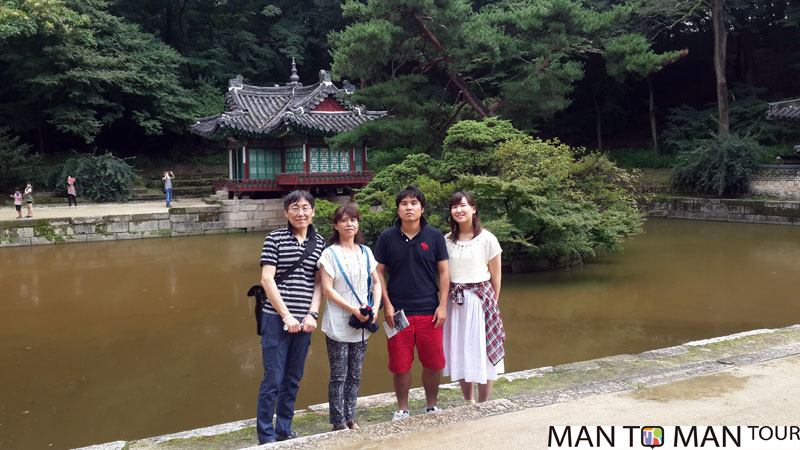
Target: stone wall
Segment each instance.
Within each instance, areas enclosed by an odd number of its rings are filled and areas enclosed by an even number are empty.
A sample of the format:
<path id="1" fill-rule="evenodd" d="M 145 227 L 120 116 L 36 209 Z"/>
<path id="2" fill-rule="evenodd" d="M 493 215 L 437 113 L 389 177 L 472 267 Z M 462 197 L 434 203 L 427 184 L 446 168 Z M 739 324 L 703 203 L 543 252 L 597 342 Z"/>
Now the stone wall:
<path id="1" fill-rule="evenodd" d="M 737 222 L 791 225 L 795 224 L 800 225 L 800 201 L 754 200 L 730 199 L 676 198 L 671 200 L 651 203 L 648 208 L 648 215 L 654 217 L 660 217 Z"/>
<path id="2" fill-rule="evenodd" d="M 761 165 L 756 173 L 750 177 L 749 186 L 750 193 L 757 195 L 761 195 L 783 199 L 800 199 L 800 166 L 796 165 Z"/>
<path id="3" fill-rule="evenodd" d="M 272 230 L 286 223 L 283 213 L 283 203 L 281 199 L 262 200 L 223 200 L 211 205 L 182 208 L 171 208 L 169 212 L 125 215 L 0 221 L 0 247 L 37 245 L 76 242 L 87 242 L 162 237 L 261 231 Z"/>
<path id="4" fill-rule="evenodd" d="M 770 176 L 756 175 L 750 178 L 749 188 L 751 193 L 757 195 L 762 195 L 784 199 L 800 199 L 800 173 L 796 174 L 788 173 L 784 175 L 772 175 Z"/>

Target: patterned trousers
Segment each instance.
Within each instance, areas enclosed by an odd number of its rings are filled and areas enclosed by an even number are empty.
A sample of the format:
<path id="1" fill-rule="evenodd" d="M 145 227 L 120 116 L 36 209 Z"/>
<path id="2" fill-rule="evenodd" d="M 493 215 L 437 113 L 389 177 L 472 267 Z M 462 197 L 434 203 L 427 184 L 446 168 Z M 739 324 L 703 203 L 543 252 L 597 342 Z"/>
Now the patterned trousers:
<path id="1" fill-rule="evenodd" d="M 326 343 L 330 367 L 330 377 L 328 394 L 329 400 L 330 424 L 343 424 L 355 418 L 355 408 L 358 395 L 363 364 L 368 341 L 351 343 L 334 341 L 326 336 Z"/>

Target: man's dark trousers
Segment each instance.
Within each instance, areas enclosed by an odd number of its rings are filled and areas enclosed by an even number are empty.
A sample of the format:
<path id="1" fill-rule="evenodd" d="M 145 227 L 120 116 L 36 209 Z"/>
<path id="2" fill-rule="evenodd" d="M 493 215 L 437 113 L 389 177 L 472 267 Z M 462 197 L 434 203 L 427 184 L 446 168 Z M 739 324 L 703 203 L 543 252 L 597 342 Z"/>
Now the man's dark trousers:
<path id="1" fill-rule="evenodd" d="M 294 407 L 300 382 L 303 375 L 305 361 L 310 343 L 311 332 L 289 333 L 283 330 L 284 323 L 279 315 L 262 313 L 262 352 L 264 375 L 259 391 L 257 417 L 257 433 L 259 443 L 275 442 L 276 435 L 287 436 L 291 433 L 291 424 L 294 413 Z M 273 428 L 273 412 L 277 417 Z"/>

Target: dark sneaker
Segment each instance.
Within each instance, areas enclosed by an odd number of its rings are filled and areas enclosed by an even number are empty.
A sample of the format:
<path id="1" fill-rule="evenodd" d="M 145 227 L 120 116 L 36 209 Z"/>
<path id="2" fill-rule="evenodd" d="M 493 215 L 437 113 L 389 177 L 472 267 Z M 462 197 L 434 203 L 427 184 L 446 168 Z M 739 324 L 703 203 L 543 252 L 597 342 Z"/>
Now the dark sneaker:
<path id="1" fill-rule="evenodd" d="M 284 441 L 296 438 L 298 437 L 296 433 L 291 431 L 289 435 L 281 436 L 283 435 L 276 435 L 276 441 Z"/>

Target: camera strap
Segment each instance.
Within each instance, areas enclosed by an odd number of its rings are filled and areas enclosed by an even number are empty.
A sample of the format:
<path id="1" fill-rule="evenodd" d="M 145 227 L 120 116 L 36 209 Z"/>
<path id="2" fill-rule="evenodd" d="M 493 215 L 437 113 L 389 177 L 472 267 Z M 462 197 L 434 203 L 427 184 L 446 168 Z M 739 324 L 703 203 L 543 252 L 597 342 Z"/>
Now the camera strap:
<path id="1" fill-rule="evenodd" d="M 339 270 L 358 303 L 359 305 L 364 304 L 360 299 L 349 279 L 342 266 L 338 257 L 332 247 L 330 249 L 338 266 Z M 367 260 L 367 272 L 368 276 L 367 287 L 368 293 L 370 289 L 372 284 L 372 278 L 370 272 L 370 267 L 369 256 L 366 251 L 363 245 L 359 244 L 363 253 L 364 253 Z M 367 304 L 371 309 L 373 305 L 373 296 L 368 294 L 368 302 Z"/>
<path id="2" fill-rule="evenodd" d="M 316 250 L 316 233 L 313 225 L 309 225 L 307 233 L 307 242 L 304 251 L 300 257 L 291 267 L 284 271 L 279 275 L 275 277 L 276 286 L 284 282 L 288 277 L 292 273 Z"/>

